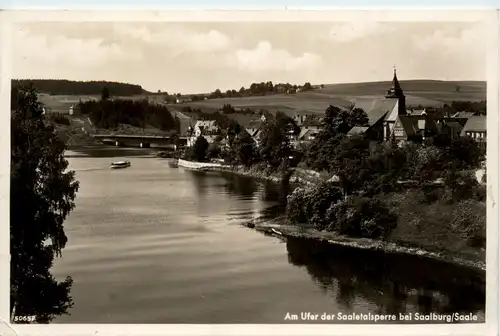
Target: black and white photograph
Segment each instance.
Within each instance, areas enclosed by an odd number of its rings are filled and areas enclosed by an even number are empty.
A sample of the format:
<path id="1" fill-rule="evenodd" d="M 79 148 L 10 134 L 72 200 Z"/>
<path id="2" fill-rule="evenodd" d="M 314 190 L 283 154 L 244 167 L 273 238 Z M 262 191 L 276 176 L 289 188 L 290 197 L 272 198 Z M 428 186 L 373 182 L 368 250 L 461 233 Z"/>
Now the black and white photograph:
<path id="1" fill-rule="evenodd" d="M 487 229 L 487 207 L 491 208 L 487 156 L 497 134 L 490 134 L 490 93 L 488 54 L 491 42 L 487 32 L 496 14 L 486 11 L 451 12 L 442 20 L 438 14 L 413 16 L 387 11 L 379 15 L 353 12 L 314 19 L 272 20 L 273 16 L 247 13 L 240 21 L 230 13 L 223 18 L 151 19 L 111 19 L 101 12 L 75 21 L 69 12 L 10 22 L 8 48 L 10 104 L 10 178 L 9 186 L 10 250 L 10 324 L 14 331 L 21 324 L 67 325 L 76 324 L 189 324 L 378 325 L 484 325 L 487 320 L 487 253 L 497 254 L 497 237 Z"/>

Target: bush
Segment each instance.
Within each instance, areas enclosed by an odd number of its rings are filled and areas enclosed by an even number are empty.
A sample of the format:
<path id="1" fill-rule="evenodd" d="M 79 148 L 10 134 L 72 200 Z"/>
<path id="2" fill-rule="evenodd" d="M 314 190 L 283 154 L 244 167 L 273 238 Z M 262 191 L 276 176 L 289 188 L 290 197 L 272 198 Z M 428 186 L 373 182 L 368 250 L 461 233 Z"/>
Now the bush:
<path id="1" fill-rule="evenodd" d="M 213 159 L 220 158 L 221 156 L 221 150 L 220 146 L 216 143 L 210 143 L 207 150 L 207 155 L 206 155 L 208 160 Z"/>
<path id="2" fill-rule="evenodd" d="M 378 238 L 387 238 L 397 226 L 398 216 L 393 212 L 383 203 L 376 199 L 366 198 L 355 196 L 333 205 L 329 208 L 325 216 L 330 223 L 327 230 L 353 237 Z"/>
<path id="3" fill-rule="evenodd" d="M 304 189 L 306 188 L 296 188 L 287 198 L 286 217 L 289 223 L 294 224 L 307 224 L 309 221 L 309 215 L 311 212 L 311 205 L 310 201 L 313 190 L 312 188 Z"/>
<path id="4" fill-rule="evenodd" d="M 454 209 L 453 214 L 453 221 L 451 225 L 454 231 L 458 233 L 467 243 L 468 246 L 485 248 L 486 244 L 486 209 L 484 204 L 479 204 L 473 200 L 468 200 L 459 203 Z"/>
<path id="5" fill-rule="evenodd" d="M 287 218 L 290 223 L 307 224 L 314 226 L 315 229 L 320 230 L 324 230 L 329 224 L 325 218 L 325 214 L 330 206 L 342 199 L 342 192 L 336 185 L 330 182 L 323 182 L 315 187 L 306 189 L 300 188 L 295 189 L 293 193 L 287 197 Z"/>
<path id="6" fill-rule="evenodd" d="M 456 203 L 465 200 L 472 199 L 480 201 L 484 201 L 486 198 L 486 187 L 478 182 L 474 173 L 469 171 L 463 172 L 447 171 L 444 179 L 446 190 L 445 200 L 450 203 Z"/>
<path id="7" fill-rule="evenodd" d="M 472 199 L 464 200 L 457 203 L 450 203 L 443 196 L 437 201 L 427 205 L 422 191 L 413 189 L 400 193 L 395 193 L 378 196 L 388 204 L 393 212 L 397 212 L 399 218 L 397 227 L 390 236 L 391 241 L 407 243 L 431 250 L 446 250 L 460 255 L 484 258 L 477 250 L 485 241 L 486 223 L 486 203 Z"/>

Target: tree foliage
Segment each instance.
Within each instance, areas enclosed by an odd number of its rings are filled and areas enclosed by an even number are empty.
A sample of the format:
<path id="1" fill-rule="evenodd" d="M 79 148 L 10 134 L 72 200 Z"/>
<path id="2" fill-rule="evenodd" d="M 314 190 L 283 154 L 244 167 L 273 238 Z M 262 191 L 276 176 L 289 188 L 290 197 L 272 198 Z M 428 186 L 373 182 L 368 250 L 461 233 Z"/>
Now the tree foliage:
<path id="1" fill-rule="evenodd" d="M 256 161 L 257 157 L 257 150 L 256 145 L 254 140 L 249 133 L 244 130 L 238 134 L 235 139 L 233 143 L 233 147 L 237 157 L 238 162 L 242 164 L 247 167 L 251 165 Z"/>
<path id="2" fill-rule="evenodd" d="M 33 84 L 34 88 L 39 92 L 55 95 L 101 95 L 103 87 L 107 87 L 116 96 L 126 96 L 139 95 L 147 92 L 139 85 L 124 83 L 104 81 L 76 81 L 52 79 L 26 79 L 22 80 L 12 80 L 12 86 L 24 87 Z"/>
<path id="3" fill-rule="evenodd" d="M 202 162 L 206 161 L 207 157 L 207 153 L 209 145 L 208 141 L 206 140 L 204 136 L 200 135 L 201 136 L 198 136 L 194 144 L 191 149 L 190 155 L 192 160 L 199 161 L 197 162 Z"/>
<path id="4" fill-rule="evenodd" d="M 313 187 L 307 188 L 296 188 L 293 193 L 287 197 L 287 206 L 286 210 L 287 218 L 290 222 L 304 225 L 309 225 L 319 230 L 322 230 L 328 226 L 328 222 L 325 219 L 325 213 L 332 205 L 338 202 L 342 199 L 342 194 L 338 186 L 331 182 L 326 181 Z"/>
<path id="5" fill-rule="evenodd" d="M 11 115 L 11 181 L 10 204 L 11 308 L 11 315 L 22 316 L 36 315 L 36 322 L 43 323 L 50 322 L 56 315 L 67 314 L 72 304 L 70 293 L 72 279 L 68 277 L 64 282 L 57 282 L 50 272 L 54 258 L 60 256 L 67 242 L 63 224 L 65 219 L 75 206 L 74 202 L 79 186 L 73 171 L 66 171 L 68 164 L 63 155 L 65 148 L 64 143 L 57 138 L 51 125 L 45 121 L 41 104 L 33 87 L 20 88 L 17 101 L 17 108 Z"/>
<path id="6" fill-rule="evenodd" d="M 317 170 L 323 170 L 331 172 L 334 168 L 331 163 L 335 159 L 337 151 L 337 147 L 343 142 L 346 135 L 353 126 L 368 126 L 368 118 L 364 110 L 358 108 L 354 108 L 350 110 L 343 110 L 336 106 L 331 105 L 325 110 L 325 115 L 322 121 L 322 129 L 311 143 L 306 153 L 306 161 L 308 165 Z"/>
<path id="7" fill-rule="evenodd" d="M 327 211 L 325 216 L 330 224 L 327 230 L 336 232 L 353 237 L 376 238 L 387 238 L 390 234 L 397 226 L 398 216 L 394 213 L 384 204 L 380 200 L 355 196 L 350 197 L 343 201 L 332 205 Z"/>
<path id="8" fill-rule="evenodd" d="M 127 124 L 132 126 L 145 128 L 146 126 L 150 125 L 166 131 L 179 131 L 179 120 L 173 117 L 167 107 L 153 104 L 150 104 L 147 100 L 137 101 L 116 99 L 114 100 L 109 100 L 91 101 L 83 102 L 78 105 L 81 113 L 89 116 L 95 126 L 100 128 L 111 129 L 118 127 L 119 124 Z"/>
<path id="9" fill-rule="evenodd" d="M 280 121 L 272 120 L 264 124 L 259 137 L 259 152 L 261 159 L 272 167 L 277 168 L 281 166 L 284 161 L 287 161 L 292 151 L 290 139 L 285 129 L 281 128 L 282 124 Z"/>

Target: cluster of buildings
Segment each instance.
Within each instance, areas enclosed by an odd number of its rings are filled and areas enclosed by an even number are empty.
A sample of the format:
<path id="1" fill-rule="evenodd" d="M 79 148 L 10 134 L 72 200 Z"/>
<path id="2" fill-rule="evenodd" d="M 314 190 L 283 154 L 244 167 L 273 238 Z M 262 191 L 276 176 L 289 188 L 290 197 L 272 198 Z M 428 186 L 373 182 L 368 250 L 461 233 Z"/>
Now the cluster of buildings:
<path id="1" fill-rule="evenodd" d="M 394 70 L 392 85 L 385 95 L 378 99 L 362 100 L 355 103 L 354 107 L 363 109 L 367 114 L 369 121 L 367 126 L 363 127 L 355 126 L 348 132 L 348 136 L 363 135 L 374 141 L 387 141 L 395 139 L 399 144 L 406 141 L 421 142 L 441 134 L 446 134 L 453 138 L 465 136 L 471 137 L 477 141 L 486 143 L 486 116 L 464 111 L 451 115 L 446 113 L 441 109 L 415 109 L 407 108 L 405 95 L 397 78 L 396 70 Z M 300 133 L 296 135 L 290 135 L 293 144 L 305 143 L 314 139 L 321 127 L 321 118 L 304 112 L 296 112 L 291 116 L 300 128 Z M 188 129 L 188 146 L 193 144 L 197 137 L 203 135 L 209 143 L 213 143 L 221 132 L 215 120 L 198 120 Z M 259 119 L 251 120 L 240 124 L 258 144 L 261 128 L 269 116 L 263 115 Z"/>
<path id="2" fill-rule="evenodd" d="M 297 112 L 292 117 L 300 128 L 300 134 L 290 134 L 291 143 L 295 145 L 313 140 L 320 129 L 321 119 L 302 112 Z M 188 126 L 186 133 L 188 139 L 186 144 L 189 146 L 193 145 L 197 138 L 201 135 L 206 139 L 208 143 L 213 143 L 222 133 L 215 120 L 198 120 L 192 125 Z M 268 115 L 262 115 L 260 118 L 247 120 L 246 122 L 239 121 L 240 124 L 245 130 L 254 140 L 258 145 L 262 129 L 262 127 L 269 117 Z"/>
<path id="3" fill-rule="evenodd" d="M 452 115 L 441 109 L 408 109 L 406 105 L 406 98 L 397 77 L 395 69 L 391 87 L 383 98 L 373 102 L 370 106 L 356 106 L 364 109 L 369 118 L 369 127 L 354 127 L 347 135 L 355 135 L 364 134 L 374 140 L 388 141 L 394 139 L 398 142 L 412 141 L 415 142 L 422 142 L 429 138 L 435 137 L 441 134 L 445 134 L 453 138 L 464 136 L 469 136 L 477 141 L 486 143 L 486 116 L 482 115 L 476 115 L 472 112 L 463 111 L 457 112 Z"/>

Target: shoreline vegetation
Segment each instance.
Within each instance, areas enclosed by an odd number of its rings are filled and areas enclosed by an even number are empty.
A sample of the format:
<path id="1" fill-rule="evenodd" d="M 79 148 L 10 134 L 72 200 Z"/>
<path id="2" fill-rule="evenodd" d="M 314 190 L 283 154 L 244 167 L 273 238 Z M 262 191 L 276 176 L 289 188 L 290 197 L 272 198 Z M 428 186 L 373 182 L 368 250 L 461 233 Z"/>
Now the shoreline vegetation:
<path id="1" fill-rule="evenodd" d="M 484 251 L 469 251 L 465 253 L 455 250 L 448 250 L 443 246 L 425 244 L 409 241 L 397 241 L 351 237 L 330 232 L 316 230 L 312 227 L 300 227 L 296 225 L 287 224 L 286 216 L 270 219 L 266 217 L 256 218 L 241 225 L 268 235 L 300 238 L 323 241 L 331 244 L 360 249 L 383 251 L 387 253 L 415 255 L 482 271 L 486 271 L 486 264 L 484 260 Z M 189 170 L 226 172 L 279 183 L 283 182 L 288 178 L 278 173 L 270 174 L 262 170 L 242 167 L 236 167 L 215 163 L 205 163 L 180 159 L 168 159 L 177 161 L 178 166 Z M 305 187 L 309 187 L 326 180 L 319 173 L 299 168 L 295 168 L 288 176 L 290 183 Z"/>

